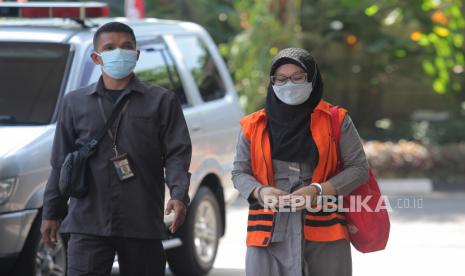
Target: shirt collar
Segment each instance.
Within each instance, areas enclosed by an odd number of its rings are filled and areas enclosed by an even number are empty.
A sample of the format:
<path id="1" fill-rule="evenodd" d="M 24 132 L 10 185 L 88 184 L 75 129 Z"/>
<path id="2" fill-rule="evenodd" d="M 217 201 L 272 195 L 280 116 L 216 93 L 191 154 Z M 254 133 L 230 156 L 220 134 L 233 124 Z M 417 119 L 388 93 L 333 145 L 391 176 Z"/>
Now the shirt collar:
<path id="1" fill-rule="evenodd" d="M 128 93 L 135 91 L 141 93 L 145 93 L 145 87 L 142 82 L 137 76 L 133 75 L 133 76 L 129 82 L 127 87 L 126 87 L 125 91 L 129 91 Z M 90 86 L 87 95 L 92 95 L 96 93 L 100 95 L 102 95 L 107 91 L 104 86 L 103 79 L 102 75 L 98 81 Z"/>

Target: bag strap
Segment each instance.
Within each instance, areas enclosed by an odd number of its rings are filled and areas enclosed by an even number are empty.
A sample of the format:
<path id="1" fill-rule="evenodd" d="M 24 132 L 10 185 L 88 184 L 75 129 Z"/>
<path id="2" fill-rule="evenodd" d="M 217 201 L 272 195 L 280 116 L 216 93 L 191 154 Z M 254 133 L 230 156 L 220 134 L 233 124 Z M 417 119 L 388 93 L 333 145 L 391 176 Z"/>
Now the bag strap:
<path id="1" fill-rule="evenodd" d="M 334 106 L 330 107 L 331 117 L 332 134 L 333 134 L 336 145 L 337 154 L 338 158 L 338 167 L 341 168 L 342 166 L 342 161 L 339 146 L 341 133 L 340 131 L 339 112 L 339 106 Z"/>
<path id="2" fill-rule="evenodd" d="M 109 118 L 106 122 L 103 128 L 98 132 L 97 136 L 88 143 L 88 148 L 93 149 L 97 147 L 97 146 L 107 133 L 107 132 L 111 127 L 127 101 L 129 100 L 129 97 L 130 93 L 128 93 L 122 96 L 122 97 L 113 108 L 111 114 Z"/>

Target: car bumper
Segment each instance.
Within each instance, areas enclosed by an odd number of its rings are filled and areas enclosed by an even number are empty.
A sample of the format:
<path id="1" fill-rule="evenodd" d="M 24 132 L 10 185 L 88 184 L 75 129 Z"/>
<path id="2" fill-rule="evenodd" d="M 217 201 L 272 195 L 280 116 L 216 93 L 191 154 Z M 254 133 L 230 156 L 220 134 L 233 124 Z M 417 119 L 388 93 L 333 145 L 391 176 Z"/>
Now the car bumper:
<path id="1" fill-rule="evenodd" d="M 13 255 L 20 253 L 27 238 L 32 224 L 38 213 L 38 209 L 32 209 L 30 210 L 25 210 L 17 212 L 6 213 L 0 214 L 0 259 L 6 258 Z"/>

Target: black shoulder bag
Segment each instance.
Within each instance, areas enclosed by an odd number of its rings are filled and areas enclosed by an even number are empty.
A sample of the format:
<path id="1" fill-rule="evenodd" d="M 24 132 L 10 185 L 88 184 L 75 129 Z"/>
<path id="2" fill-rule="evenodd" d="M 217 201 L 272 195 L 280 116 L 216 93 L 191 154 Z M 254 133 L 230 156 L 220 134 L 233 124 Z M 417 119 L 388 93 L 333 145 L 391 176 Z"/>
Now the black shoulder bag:
<path id="1" fill-rule="evenodd" d="M 96 151 L 97 146 L 104 137 L 120 113 L 123 107 L 128 100 L 129 94 L 124 95 L 113 109 L 110 117 L 105 124 L 104 128 L 100 131 L 95 139 L 91 139 L 88 143 L 82 146 L 77 150 L 67 154 L 61 168 L 59 182 L 59 189 L 61 194 L 67 196 L 78 198 L 82 198 L 87 194 L 88 188 L 87 182 L 88 160 Z"/>

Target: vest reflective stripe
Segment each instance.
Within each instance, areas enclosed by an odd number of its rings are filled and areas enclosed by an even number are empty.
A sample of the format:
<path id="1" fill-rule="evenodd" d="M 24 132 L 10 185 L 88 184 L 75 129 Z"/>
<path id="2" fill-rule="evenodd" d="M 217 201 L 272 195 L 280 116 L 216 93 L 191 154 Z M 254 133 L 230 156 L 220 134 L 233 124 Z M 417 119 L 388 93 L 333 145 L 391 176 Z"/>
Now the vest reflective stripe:
<path id="1" fill-rule="evenodd" d="M 322 210 L 322 205 L 315 205 L 317 206 L 312 206 L 312 209 L 313 207 L 315 211 L 307 212 L 308 215 L 317 216 L 326 216 L 334 213 L 332 212 L 326 212 Z M 332 203 L 328 203 L 325 205 L 327 209 L 333 210 L 333 209 L 337 210 L 337 204 Z M 319 211 L 316 211 L 317 210 Z"/>
<path id="2" fill-rule="evenodd" d="M 271 210 L 266 210 L 261 207 L 261 206 L 258 208 L 250 208 L 249 213 L 249 214 L 253 215 L 266 214 L 273 214 L 273 211 Z"/>
<path id="3" fill-rule="evenodd" d="M 329 221 L 335 219 L 345 220 L 345 216 L 341 214 L 334 212 L 330 213 L 326 213 L 328 214 L 323 216 L 321 215 L 311 215 L 311 214 L 307 212 L 306 216 L 305 214 L 305 218 L 306 220 L 315 221 Z"/>
<path id="4" fill-rule="evenodd" d="M 269 136 L 266 124 L 266 114 L 263 109 L 245 117 L 241 120 L 242 130 L 245 137 L 250 143 L 251 162 L 252 172 L 257 181 L 264 185 L 274 186 L 274 177 Z M 327 180 L 336 173 L 337 161 L 337 150 L 334 138 L 332 134 L 330 105 L 322 99 L 311 115 L 311 125 L 309 129 L 315 142 L 319 155 L 319 160 L 317 166 L 313 172 L 312 181 L 321 183 Z M 313 214 L 307 212 L 305 217 L 304 230 L 304 236 L 306 240 L 315 241 L 332 241 L 342 239 L 348 239 L 348 234 L 345 220 L 343 214 L 333 213 L 317 213 Z M 258 208 L 253 203 L 254 207 L 250 206 L 247 239 L 247 246 L 268 246 L 271 240 L 274 215 L 265 218 L 256 216 L 264 213 L 251 212 Z M 339 107 L 340 122 L 342 122 L 347 111 Z M 315 219 L 318 215 L 319 219 Z M 271 220 L 271 227 L 269 224 Z"/>
<path id="5" fill-rule="evenodd" d="M 251 230 L 249 231 L 253 231 L 261 227 L 257 227 L 253 228 L 253 226 L 267 226 L 262 228 L 265 229 L 269 229 L 266 227 L 272 227 L 273 223 L 272 219 L 271 221 L 248 221 L 248 228 L 249 226 Z"/>
<path id="6" fill-rule="evenodd" d="M 249 212 L 249 221 L 272 221 L 273 219 L 273 214 L 250 214 Z"/>
<path id="7" fill-rule="evenodd" d="M 313 241 L 322 242 L 334 241 L 344 239 L 349 240 L 349 236 L 348 231 L 346 226 L 339 223 L 337 223 L 330 226 L 310 226 L 304 225 L 304 233 L 305 239 Z"/>
<path id="8" fill-rule="evenodd" d="M 252 244 L 256 246 L 268 246 L 271 241 L 272 231 L 273 230 L 274 214 L 272 210 L 257 209 L 258 204 L 254 204 L 249 211 L 248 219 L 247 232 L 247 244 Z"/>

